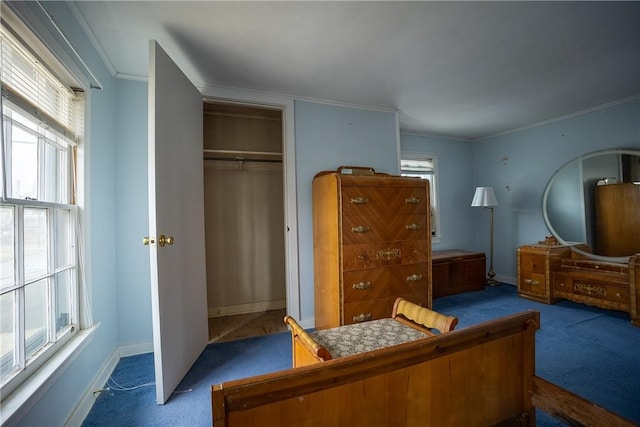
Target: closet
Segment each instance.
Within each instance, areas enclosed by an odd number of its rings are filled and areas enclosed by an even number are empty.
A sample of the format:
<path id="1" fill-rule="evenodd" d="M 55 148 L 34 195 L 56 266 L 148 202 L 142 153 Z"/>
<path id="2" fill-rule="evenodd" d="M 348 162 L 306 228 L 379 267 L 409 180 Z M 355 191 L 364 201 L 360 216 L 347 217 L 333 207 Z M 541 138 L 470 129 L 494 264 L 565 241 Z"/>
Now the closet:
<path id="1" fill-rule="evenodd" d="M 234 104 L 206 101 L 204 105 L 204 154 L 204 186 L 208 311 L 209 317 L 257 312 L 286 308 L 285 258 L 285 239 L 282 153 L 283 145 L 282 110 Z"/>

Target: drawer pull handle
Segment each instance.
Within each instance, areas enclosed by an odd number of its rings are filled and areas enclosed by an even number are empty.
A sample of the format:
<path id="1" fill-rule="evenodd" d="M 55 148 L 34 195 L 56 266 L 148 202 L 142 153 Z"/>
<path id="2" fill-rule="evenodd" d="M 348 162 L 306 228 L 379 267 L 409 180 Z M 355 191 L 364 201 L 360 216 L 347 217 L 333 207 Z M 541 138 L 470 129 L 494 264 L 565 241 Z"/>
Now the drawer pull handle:
<path id="1" fill-rule="evenodd" d="M 596 296 L 607 297 L 606 288 L 594 285 L 587 283 L 582 283 L 578 282 L 574 284 L 574 292 L 586 294 L 590 296 Z"/>
<path id="2" fill-rule="evenodd" d="M 365 204 L 369 203 L 369 199 L 365 197 L 357 197 L 355 198 L 351 198 L 350 201 L 351 203 L 356 204 Z"/>
<path id="3" fill-rule="evenodd" d="M 622 297 L 621 293 L 617 293 L 615 294 L 617 298 L 621 298 Z"/>
<path id="4" fill-rule="evenodd" d="M 523 281 L 527 284 L 534 285 L 539 285 L 540 283 L 539 281 L 531 279 L 526 279 Z"/>
<path id="5" fill-rule="evenodd" d="M 380 250 L 377 252 L 376 257 L 378 260 L 382 259 L 389 260 L 393 257 L 397 258 L 401 258 L 401 251 L 400 249 L 392 248 L 387 248 L 389 249 L 384 249 Z"/>
<path id="6" fill-rule="evenodd" d="M 409 230 L 417 230 L 421 228 L 421 225 L 416 223 L 412 223 L 405 226 L 406 229 Z"/>
<path id="7" fill-rule="evenodd" d="M 352 231 L 356 233 L 365 233 L 369 231 L 370 231 L 370 227 L 369 227 L 365 225 L 358 225 L 360 226 L 352 227 Z"/>
<path id="8" fill-rule="evenodd" d="M 412 275 L 407 277 L 406 280 L 409 282 L 417 281 L 421 280 L 423 276 L 420 274 L 414 274 Z"/>
<path id="9" fill-rule="evenodd" d="M 353 316 L 353 322 L 361 322 L 371 320 L 372 316 L 372 314 L 370 313 L 362 313 L 356 316 Z"/>
<path id="10" fill-rule="evenodd" d="M 356 283 L 352 284 L 352 288 L 355 290 L 365 290 L 371 287 L 372 286 L 371 282 L 358 282 L 360 283 Z"/>
<path id="11" fill-rule="evenodd" d="M 420 198 L 412 197 L 410 198 L 405 199 L 405 203 L 410 204 L 419 204 L 421 200 Z"/>

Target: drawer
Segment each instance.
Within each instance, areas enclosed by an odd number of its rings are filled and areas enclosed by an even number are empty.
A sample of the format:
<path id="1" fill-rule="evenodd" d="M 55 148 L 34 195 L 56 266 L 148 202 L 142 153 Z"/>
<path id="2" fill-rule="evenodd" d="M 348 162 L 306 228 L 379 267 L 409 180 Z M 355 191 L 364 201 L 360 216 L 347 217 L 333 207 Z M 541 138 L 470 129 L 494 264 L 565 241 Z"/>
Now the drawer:
<path id="1" fill-rule="evenodd" d="M 546 267 L 546 258 L 544 255 L 540 255 L 520 254 L 520 267 L 522 276 L 529 274 L 537 274 L 545 275 Z"/>
<path id="2" fill-rule="evenodd" d="M 348 303 L 344 303 L 343 310 L 343 325 L 357 323 L 365 321 L 391 317 L 392 310 L 396 297 L 390 296 L 388 297 L 354 302 Z"/>
<path id="3" fill-rule="evenodd" d="M 428 290 L 428 264 L 422 263 L 423 264 L 407 265 L 395 267 L 344 272 L 343 279 L 343 299 L 345 303 L 353 302 L 409 293 L 414 293 L 423 292 Z"/>
<path id="4" fill-rule="evenodd" d="M 562 297 L 586 303 L 592 302 L 595 305 L 607 308 L 623 309 L 628 310 L 630 298 L 630 290 L 628 284 L 622 283 L 616 283 L 608 280 L 598 281 L 597 278 L 589 277 L 583 277 L 574 273 L 568 274 L 560 272 L 553 274 L 553 282 L 554 296 Z"/>
<path id="5" fill-rule="evenodd" d="M 388 187 L 344 186 L 342 189 L 342 208 L 343 215 L 364 215 L 424 213 L 428 212 L 428 201 L 426 195 L 425 187 Z"/>
<path id="6" fill-rule="evenodd" d="M 348 271 L 412 264 L 428 262 L 429 253 L 427 244 L 428 240 L 410 240 L 406 241 L 379 242 L 371 244 L 352 244 L 343 246 L 343 270 Z"/>
<path id="7" fill-rule="evenodd" d="M 563 259 L 561 262 L 561 269 L 583 269 L 589 271 L 594 271 L 611 272 L 623 274 L 628 274 L 629 270 L 628 265 L 624 264 L 578 259 Z"/>
<path id="8" fill-rule="evenodd" d="M 376 241 L 415 240 L 425 240 L 428 236 L 427 217 L 423 214 L 400 214 L 398 215 L 345 215 L 342 219 L 342 232 L 343 244 L 353 244 L 368 243 Z"/>
<path id="9" fill-rule="evenodd" d="M 543 296 L 547 295 L 547 289 L 546 276 L 544 272 L 540 273 L 529 272 L 525 271 L 521 271 L 521 274 L 519 278 L 519 291 L 530 294 L 535 294 Z"/>
<path id="10" fill-rule="evenodd" d="M 401 242 L 383 242 L 374 244 L 352 244 L 343 246 L 343 270 L 346 271 L 358 270 L 397 265 L 402 265 L 402 247 Z"/>
<path id="11" fill-rule="evenodd" d="M 418 264 L 405 265 L 401 267 L 388 268 L 389 280 L 389 286 L 393 295 L 404 295 L 408 293 L 413 293 L 417 294 L 429 291 L 429 267 L 428 263 L 420 263 Z"/>
<path id="12" fill-rule="evenodd" d="M 406 265 L 407 264 L 411 264 L 424 263 L 429 261 L 429 254 L 430 250 L 428 240 L 407 240 L 402 242 L 401 246 L 403 251 L 402 258 L 402 263 Z"/>
<path id="13" fill-rule="evenodd" d="M 343 272 L 343 299 L 344 303 L 387 297 L 391 295 L 389 284 L 388 268 L 378 268 L 374 269 L 363 270 Z"/>
<path id="14" fill-rule="evenodd" d="M 376 299 L 345 303 L 343 307 L 343 324 L 351 324 L 365 321 L 391 317 L 393 305 L 397 297 L 401 297 L 407 300 L 423 306 L 428 306 L 428 292 L 422 292 L 420 293 L 410 293 Z"/>

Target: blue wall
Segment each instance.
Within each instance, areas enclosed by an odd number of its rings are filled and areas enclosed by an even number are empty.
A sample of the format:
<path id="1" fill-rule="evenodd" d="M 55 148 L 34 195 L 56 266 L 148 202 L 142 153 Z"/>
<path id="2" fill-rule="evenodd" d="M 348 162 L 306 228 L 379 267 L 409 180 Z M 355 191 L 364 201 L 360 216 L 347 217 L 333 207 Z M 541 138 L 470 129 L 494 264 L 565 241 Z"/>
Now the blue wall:
<path id="1" fill-rule="evenodd" d="M 433 244 L 433 250 L 456 249 L 471 249 L 475 248 L 473 222 L 474 208 L 470 207 L 474 192 L 472 168 L 472 145 L 468 142 L 400 133 L 402 151 L 422 152 L 438 155 L 438 197 L 440 216 L 440 229 L 441 239 Z"/>
<path id="2" fill-rule="evenodd" d="M 537 242 L 550 235 L 542 215 L 542 197 L 546 184 L 558 168 L 579 155 L 608 148 L 631 148 L 640 149 L 640 98 L 605 108 L 508 134 L 473 143 L 473 183 L 477 186 L 482 185 L 493 186 L 499 205 L 495 210 L 495 230 L 494 265 L 497 278 L 515 283 L 516 273 L 516 248 L 524 244 Z M 475 215 L 474 220 L 476 249 L 488 252 L 489 248 L 488 219 L 482 215 Z"/>
<path id="3" fill-rule="evenodd" d="M 399 170 L 398 146 L 395 113 L 372 110 L 366 110 L 311 102 L 295 101 L 296 181 L 297 189 L 300 292 L 301 320 L 305 325 L 314 325 L 314 319 L 312 192 L 312 178 L 319 171 L 334 170 L 341 166 L 371 166 L 378 172 L 397 174 Z"/>
<path id="4" fill-rule="evenodd" d="M 545 186 L 556 170 L 579 155 L 604 149 L 621 147 L 640 149 L 640 98 L 522 130 L 471 143 L 401 133 L 401 148 L 405 151 L 420 151 L 438 154 L 439 191 L 442 239 L 433 249 L 449 249 L 456 248 L 483 251 L 488 255 L 490 250 L 489 217 L 487 211 L 469 207 L 476 186 L 490 186 L 494 188 L 499 205 L 495 210 L 494 268 L 498 279 L 515 285 L 517 276 L 516 250 L 519 246 L 540 241 L 550 234 L 542 215 L 542 197 Z"/>
<path id="5" fill-rule="evenodd" d="M 116 240 L 118 244 L 116 256 L 118 338 L 119 344 L 128 344 L 149 343 L 152 339 L 150 270 L 149 248 L 141 243 L 149 228 L 148 191 L 148 137 L 147 120 L 148 103 L 146 82 L 136 82 L 118 79 L 116 85 L 116 93 L 118 106 L 116 120 L 116 172 L 115 177 L 116 199 Z"/>

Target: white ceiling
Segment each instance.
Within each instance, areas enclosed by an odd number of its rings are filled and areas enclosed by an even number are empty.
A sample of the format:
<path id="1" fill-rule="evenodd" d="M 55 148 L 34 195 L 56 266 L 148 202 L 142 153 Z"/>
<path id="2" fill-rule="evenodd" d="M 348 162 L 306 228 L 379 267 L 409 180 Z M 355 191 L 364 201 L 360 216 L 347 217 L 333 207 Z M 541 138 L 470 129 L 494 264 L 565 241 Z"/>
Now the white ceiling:
<path id="1" fill-rule="evenodd" d="M 225 86 L 368 107 L 399 110 L 402 131 L 469 140 L 476 140 L 640 95 L 640 2 L 339 2 L 334 2 L 103 1 L 77 1 L 74 9 L 91 30 L 89 35 L 116 77 L 147 78 L 148 39 L 156 39 L 197 86 Z"/>

